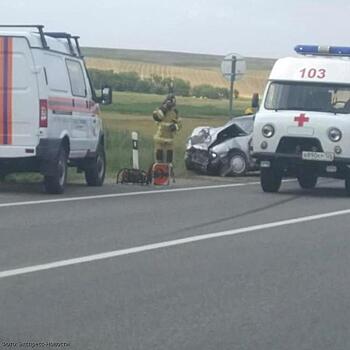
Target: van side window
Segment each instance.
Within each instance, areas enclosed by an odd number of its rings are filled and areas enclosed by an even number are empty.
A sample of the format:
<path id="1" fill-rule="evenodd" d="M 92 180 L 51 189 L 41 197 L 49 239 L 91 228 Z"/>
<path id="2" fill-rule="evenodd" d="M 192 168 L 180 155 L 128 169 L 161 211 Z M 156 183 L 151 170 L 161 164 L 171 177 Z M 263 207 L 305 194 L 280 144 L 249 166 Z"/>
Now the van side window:
<path id="1" fill-rule="evenodd" d="M 64 59 L 60 56 L 56 54 L 44 52 L 44 59 L 47 76 L 48 86 L 50 90 L 55 93 L 61 94 L 62 93 L 66 94 L 69 92 L 68 85 L 69 87 L 69 82 L 67 74 L 67 70 Z"/>
<path id="2" fill-rule="evenodd" d="M 68 70 L 71 86 L 73 96 L 82 97 L 86 97 L 87 93 L 84 75 L 83 72 L 81 65 L 78 61 L 71 60 L 67 59 L 66 62 Z"/>

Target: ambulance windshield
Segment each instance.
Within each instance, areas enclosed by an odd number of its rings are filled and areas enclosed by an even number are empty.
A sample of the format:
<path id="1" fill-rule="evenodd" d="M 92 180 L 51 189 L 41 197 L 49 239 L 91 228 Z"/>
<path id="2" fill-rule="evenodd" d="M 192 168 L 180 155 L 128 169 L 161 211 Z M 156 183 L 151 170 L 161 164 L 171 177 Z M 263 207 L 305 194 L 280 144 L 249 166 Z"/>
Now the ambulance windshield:
<path id="1" fill-rule="evenodd" d="M 270 85 L 265 102 L 265 108 L 271 110 L 292 110 L 313 111 L 335 113 L 350 114 L 350 85 L 327 84 L 294 82 L 272 82 Z"/>

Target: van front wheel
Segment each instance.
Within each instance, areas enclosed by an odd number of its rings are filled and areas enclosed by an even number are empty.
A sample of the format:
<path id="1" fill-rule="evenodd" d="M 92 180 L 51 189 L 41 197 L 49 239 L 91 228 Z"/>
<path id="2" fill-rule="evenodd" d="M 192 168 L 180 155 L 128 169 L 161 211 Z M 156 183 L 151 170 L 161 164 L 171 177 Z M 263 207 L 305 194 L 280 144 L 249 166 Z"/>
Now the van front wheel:
<path id="1" fill-rule="evenodd" d="M 298 181 L 301 188 L 306 189 L 312 189 L 316 187 L 318 178 L 314 173 L 310 172 L 304 172 L 300 174 L 299 174 L 297 178 Z"/>
<path id="2" fill-rule="evenodd" d="M 103 146 L 99 146 L 96 157 L 91 161 L 85 171 L 85 176 L 86 182 L 88 186 L 102 186 L 104 182 L 106 170 L 106 157 L 105 152 Z"/>
<path id="3" fill-rule="evenodd" d="M 347 196 L 350 197 L 350 175 L 348 172 L 345 179 L 345 188 Z"/>
<path id="4" fill-rule="evenodd" d="M 262 168 L 261 171 L 260 178 L 261 182 L 261 186 L 264 192 L 271 192 L 269 193 L 277 192 L 280 188 L 282 180 L 282 175 L 280 172 L 273 168 Z"/>
<path id="5" fill-rule="evenodd" d="M 67 179 L 67 155 L 65 150 L 61 147 L 55 166 L 55 175 L 48 175 L 44 177 L 44 186 L 47 193 L 54 194 L 63 194 Z"/>

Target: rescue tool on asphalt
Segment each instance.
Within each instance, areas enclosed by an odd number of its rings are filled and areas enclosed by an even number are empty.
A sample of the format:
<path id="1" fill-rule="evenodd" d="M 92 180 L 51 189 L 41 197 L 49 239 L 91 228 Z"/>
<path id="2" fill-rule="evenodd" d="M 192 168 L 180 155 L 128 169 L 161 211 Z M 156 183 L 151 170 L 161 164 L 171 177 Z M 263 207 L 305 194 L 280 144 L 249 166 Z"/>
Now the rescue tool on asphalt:
<path id="1" fill-rule="evenodd" d="M 99 97 L 95 94 L 79 45 L 79 37 L 67 33 L 55 32 L 45 32 L 42 25 L 0 26 L 0 171 L 0 175 L 4 176 L 12 172 L 25 171 L 39 172 L 44 175 L 44 185 L 48 193 L 63 193 L 67 177 L 67 166 L 76 167 L 80 172 L 84 172 L 87 184 L 91 186 L 101 186 L 104 181 L 106 166 L 102 121 L 99 117 L 99 103 L 108 104 L 112 101 L 112 92 L 108 86 L 104 86 Z"/>
<path id="2" fill-rule="evenodd" d="M 279 190 L 282 178 L 286 176 L 296 177 L 301 187 L 306 189 L 315 188 L 319 176 L 344 179 L 346 191 L 350 196 L 350 47 L 321 47 L 313 45 L 299 45 L 294 49 L 300 56 L 280 59 L 275 63 L 269 78 L 262 104 L 255 118 L 253 137 L 253 155 L 261 165 L 261 184 L 264 192 L 275 192 Z"/>

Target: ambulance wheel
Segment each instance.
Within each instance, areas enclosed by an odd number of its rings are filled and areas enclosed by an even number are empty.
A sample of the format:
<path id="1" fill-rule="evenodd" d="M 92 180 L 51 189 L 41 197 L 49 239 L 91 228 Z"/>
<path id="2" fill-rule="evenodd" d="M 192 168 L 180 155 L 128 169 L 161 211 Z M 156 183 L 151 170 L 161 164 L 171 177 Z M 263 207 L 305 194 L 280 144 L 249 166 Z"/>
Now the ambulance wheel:
<path id="1" fill-rule="evenodd" d="M 96 157 L 94 158 L 85 171 L 85 176 L 86 182 L 88 186 L 102 186 L 104 182 L 106 170 L 106 157 L 105 152 L 103 146 L 99 146 Z"/>
<path id="2" fill-rule="evenodd" d="M 55 174 L 56 175 L 44 176 L 44 186 L 47 193 L 54 194 L 63 194 L 67 179 L 67 154 L 63 147 L 61 148 L 55 165 L 56 169 Z"/>
<path id="3" fill-rule="evenodd" d="M 311 172 L 304 172 L 300 174 L 299 174 L 297 178 L 299 184 L 301 188 L 306 189 L 311 189 L 315 188 L 316 184 L 317 184 L 318 178 L 316 175 Z"/>
<path id="4" fill-rule="evenodd" d="M 345 180 L 345 188 L 347 196 L 349 196 L 350 198 L 350 174 L 348 174 Z"/>
<path id="5" fill-rule="evenodd" d="M 282 176 L 276 169 L 272 168 L 263 168 L 262 167 L 260 176 L 261 186 L 264 192 L 267 192 L 272 193 L 277 192 L 280 188 L 282 180 Z"/>

